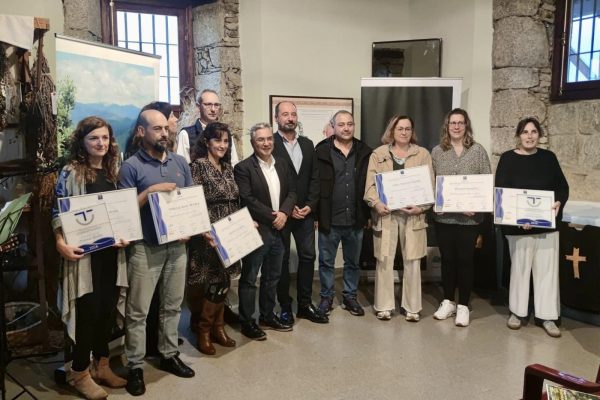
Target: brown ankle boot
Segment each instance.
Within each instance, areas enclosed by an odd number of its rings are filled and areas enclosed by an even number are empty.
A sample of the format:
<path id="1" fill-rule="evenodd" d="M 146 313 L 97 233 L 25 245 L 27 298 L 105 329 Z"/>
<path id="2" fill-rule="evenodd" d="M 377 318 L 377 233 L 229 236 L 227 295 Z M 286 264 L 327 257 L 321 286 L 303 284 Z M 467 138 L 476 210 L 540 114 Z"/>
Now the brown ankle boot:
<path id="1" fill-rule="evenodd" d="M 210 339 L 210 334 L 215 318 L 218 305 L 209 301 L 204 298 L 200 320 L 197 326 L 198 329 L 197 334 L 197 347 L 200 352 L 209 355 L 214 355 L 216 351 Z"/>
<path id="2" fill-rule="evenodd" d="M 218 306 L 214 323 L 211 332 L 211 339 L 222 346 L 227 347 L 235 347 L 236 343 L 232 338 L 228 336 L 224 328 L 224 317 L 225 305 L 222 301 Z"/>
<path id="3" fill-rule="evenodd" d="M 126 386 L 127 380 L 120 377 L 115 374 L 110 367 L 109 363 L 109 359 L 106 357 L 102 357 L 98 360 L 94 357 L 90 371 L 90 375 L 99 384 L 113 388 L 121 388 Z"/>
<path id="4" fill-rule="evenodd" d="M 90 375 L 89 369 L 85 369 L 84 371 L 77 371 L 71 370 L 69 371 L 67 380 L 69 384 L 73 387 L 82 395 L 87 399 L 93 400 L 100 399 L 104 399 L 108 397 L 108 394 L 98 385 L 93 381 Z"/>

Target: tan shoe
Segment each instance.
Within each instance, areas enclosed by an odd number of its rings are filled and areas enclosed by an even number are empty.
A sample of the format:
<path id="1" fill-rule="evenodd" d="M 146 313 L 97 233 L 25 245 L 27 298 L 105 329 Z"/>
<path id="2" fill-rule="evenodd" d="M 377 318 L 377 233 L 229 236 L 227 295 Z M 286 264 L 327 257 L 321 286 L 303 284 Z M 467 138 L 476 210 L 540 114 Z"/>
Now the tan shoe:
<path id="1" fill-rule="evenodd" d="M 100 399 L 104 399 L 108 397 L 108 394 L 97 384 L 93 381 L 90 375 L 89 369 L 84 369 L 86 370 L 80 372 L 78 371 L 70 370 L 68 374 L 67 380 L 69 384 L 73 387 L 82 395 L 87 399 L 93 400 Z"/>
<path id="2" fill-rule="evenodd" d="M 113 388 L 121 388 L 126 386 L 127 380 L 120 377 L 115 374 L 110 367 L 109 363 L 109 359 L 106 357 L 102 357 L 98 360 L 94 358 L 90 371 L 91 377 L 99 384 Z"/>
<path id="3" fill-rule="evenodd" d="M 216 313 L 215 318 L 211 332 L 211 340 L 225 347 L 235 347 L 236 343 L 235 340 L 228 336 L 224 328 L 224 314 L 225 304 L 222 302 L 217 305 L 217 309 Z"/>

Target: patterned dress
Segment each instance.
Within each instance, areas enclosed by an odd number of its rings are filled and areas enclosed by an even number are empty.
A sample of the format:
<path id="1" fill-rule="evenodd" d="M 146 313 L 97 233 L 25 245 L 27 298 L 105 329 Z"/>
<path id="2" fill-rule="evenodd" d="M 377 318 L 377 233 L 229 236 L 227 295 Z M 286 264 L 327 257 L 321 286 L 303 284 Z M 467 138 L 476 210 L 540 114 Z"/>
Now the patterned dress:
<path id="1" fill-rule="evenodd" d="M 239 202 L 239 190 L 234 180 L 233 169 L 229 163 L 222 163 L 222 171 L 218 170 L 206 157 L 196 160 L 190 164 L 191 173 L 194 184 L 203 186 L 206 201 L 211 222 L 215 222 L 240 209 Z M 240 262 L 233 264 L 225 270 L 216 252 L 200 234 L 190 239 L 189 252 L 188 273 L 187 280 L 189 285 L 199 285 L 221 282 L 224 270 L 232 278 L 240 273 Z"/>

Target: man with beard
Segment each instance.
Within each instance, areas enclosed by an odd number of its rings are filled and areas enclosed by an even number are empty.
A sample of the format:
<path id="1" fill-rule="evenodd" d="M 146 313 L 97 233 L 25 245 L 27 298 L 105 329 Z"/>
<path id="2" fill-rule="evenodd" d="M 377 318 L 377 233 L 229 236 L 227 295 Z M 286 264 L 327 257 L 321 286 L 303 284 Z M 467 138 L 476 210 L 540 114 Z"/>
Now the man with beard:
<path id="1" fill-rule="evenodd" d="M 196 97 L 196 105 L 200 113 L 200 117 L 194 125 L 182 128 L 177 137 L 177 153 L 185 158 L 188 163 L 192 162 L 194 155 L 190 153 L 195 147 L 195 143 L 202 137 L 205 127 L 210 123 L 217 122 L 222 114 L 222 105 L 220 102 L 219 97 L 216 91 L 209 89 L 205 89 Z M 235 141 L 231 142 L 231 165 L 234 166 L 239 161 L 235 145 Z"/>
<path id="2" fill-rule="evenodd" d="M 145 393 L 142 367 L 146 349 L 145 326 L 152 297 L 157 284 L 161 290 L 159 313 L 162 321 L 159 325 L 158 350 L 161 356 L 160 368 L 177 376 L 187 378 L 194 376 L 194 372 L 179 359 L 178 347 L 178 326 L 184 294 L 187 257 L 184 240 L 159 245 L 155 231 L 150 208 L 148 202 L 148 194 L 153 192 L 168 191 L 192 185 L 190 169 L 184 158 L 166 150 L 168 142 L 168 122 L 164 115 L 155 109 L 141 112 L 136 132 L 141 138 L 141 148 L 122 164 L 119 177 L 119 189 L 137 187 L 143 235 L 143 240 L 131 246 L 128 261 L 128 275 L 129 285 L 126 308 L 126 331 L 125 352 L 127 356 L 129 370 L 127 390 L 131 395 L 138 396 Z"/>
<path id="3" fill-rule="evenodd" d="M 313 142 L 308 138 L 297 134 L 298 120 L 296 105 L 291 102 L 285 101 L 276 105 L 274 116 L 278 126 L 278 131 L 274 136 L 274 147 L 273 154 L 286 162 L 291 171 L 297 188 L 297 202 L 289 219 L 282 232 L 284 247 L 284 254 L 280 279 L 277 290 L 277 296 L 281 307 L 280 320 L 289 325 L 294 325 L 294 318 L 292 310 L 292 298 L 289 293 L 290 279 L 289 267 L 291 235 L 294 236 L 298 257 L 297 286 L 297 318 L 305 318 L 316 323 L 328 323 L 328 317 L 312 304 L 312 285 L 314 273 L 314 263 L 316 258 L 315 245 L 315 233 L 313 211 L 317 209 L 319 193 L 319 186 L 317 165 Z"/>

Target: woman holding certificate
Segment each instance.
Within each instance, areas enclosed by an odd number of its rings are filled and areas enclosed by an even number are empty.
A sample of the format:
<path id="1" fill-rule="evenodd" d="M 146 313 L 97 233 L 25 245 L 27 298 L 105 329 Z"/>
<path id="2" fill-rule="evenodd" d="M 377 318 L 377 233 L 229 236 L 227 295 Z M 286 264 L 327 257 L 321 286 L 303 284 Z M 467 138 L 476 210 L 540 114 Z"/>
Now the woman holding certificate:
<path id="1" fill-rule="evenodd" d="M 375 299 L 374 306 L 377 318 L 381 320 L 389 320 L 395 307 L 394 290 L 394 260 L 397 244 L 401 246 L 404 267 L 401 305 L 406 313 L 406 321 L 419 322 L 422 307 L 420 261 L 426 254 L 426 231 L 425 212 L 430 206 L 411 205 L 397 210 L 390 210 L 380 198 L 376 182 L 376 174 L 422 166 L 428 166 L 429 174 L 433 178 L 432 162 L 429 152 L 416 144 L 416 139 L 413 120 L 407 116 L 396 115 L 389 122 L 382 139 L 383 145 L 374 150 L 370 157 L 367 175 L 364 199 L 372 209 L 374 244 L 374 254 L 376 258 Z"/>
<path id="2" fill-rule="evenodd" d="M 548 335 L 560 338 L 561 333 L 555 322 L 559 317 L 560 308 L 559 293 L 559 234 L 556 229 L 534 228 L 527 224 L 522 226 L 502 226 L 502 231 L 508 242 L 511 260 L 509 299 L 510 316 L 507 322 L 508 328 L 519 329 L 521 325 L 521 319 L 528 317 L 528 308 L 530 277 L 533 276 L 535 317 L 543 321 L 542 325 Z M 562 211 L 569 195 L 569 187 L 555 154 L 550 151 L 538 147 L 539 140 L 543 135 L 543 131 L 537 119 L 531 117 L 520 120 L 516 129 L 517 148 L 503 153 L 498 164 L 495 181 L 495 187 L 554 191 L 553 211 L 557 221 L 562 220 Z"/>
<path id="3" fill-rule="evenodd" d="M 204 354 L 212 355 L 216 353 L 212 341 L 226 347 L 234 347 L 236 342 L 228 336 L 224 329 L 224 304 L 230 284 L 230 277 L 240 273 L 240 262 L 234 263 L 225 270 L 213 245 L 211 236 L 206 234 L 192 237 L 189 248 L 190 252 L 187 277 L 188 289 L 205 295 L 201 296 L 188 295 L 188 299 L 195 299 L 202 303 L 194 307 L 201 310 L 200 315 L 193 317 L 197 335 L 197 348 Z M 233 170 L 230 163 L 232 137 L 228 126 L 222 123 L 215 122 L 207 125 L 201 138 L 193 150 L 193 161 L 190 165 L 192 177 L 195 185 L 202 185 L 211 221 L 214 222 L 231 214 L 240 209 L 239 202 L 239 191 L 234 179 Z"/>
<path id="4" fill-rule="evenodd" d="M 80 394 L 89 399 L 107 398 L 107 393 L 94 381 L 112 388 L 124 387 L 128 381 L 115 375 L 109 367 L 109 344 L 117 310 L 120 317 L 124 317 L 125 301 L 127 282 L 124 248 L 128 243 L 122 240 L 113 246 L 85 255 L 82 249 L 68 245 L 63 237 L 58 209 L 54 209 L 52 223 L 56 240 L 56 247 L 63 259 L 61 271 L 62 278 L 61 299 L 59 304 L 69 337 L 73 341 L 72 364 L 68 372 L 68 381 Z M 69 148 L 69 161 L 60 174 L 55 191 L 58 198 L 115 190 L 118 170 L 118 148 L 111 126 L 105 121 L 97 117 L 87 117 L 79 122 L 71 138 Z M 93 361 L 90 368 L 90 351 L 93 355 Z"/>
<path id="5" fill-rule="evenodd" d="M 467 212 L 461 213 L 452 213 L 436 213 L 434 217 L 437 238 L 442 260 L 442 283 L 444 295 L 444 299 L 438 309 L 434 314 L 434 319 L 443 320 L 455 314 L 455 326 L 467 327 L 471 321 L 468 307 L 473 283 L 473 272 L 475 248 L 480 226 L 484 216 L 480 213 Z M 487 153 L 483 147 L 474 141 L 470 119 L 466 111 L 457 107 L 446 115 L 441 131 L 440 144 L 432 150 L 433 164 L 436 176 L 490 174 L 491 170 L 490 163 Z M 458 286 L 458 304 L 455 303 L 455 291 Z"/>

